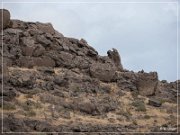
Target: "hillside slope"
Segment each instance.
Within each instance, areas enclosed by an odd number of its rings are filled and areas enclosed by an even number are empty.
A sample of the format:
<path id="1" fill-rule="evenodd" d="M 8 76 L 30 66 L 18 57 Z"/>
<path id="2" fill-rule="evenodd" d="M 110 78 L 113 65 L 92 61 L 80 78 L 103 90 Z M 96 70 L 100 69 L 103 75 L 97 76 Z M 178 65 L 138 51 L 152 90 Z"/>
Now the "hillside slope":
<path id="1" fill-rule="evenodd" d="M 92 47 L 83 39 L 77 39 L 66 37 L 62 34 L 56 31 L 50 23 L 30 22 L 25 22 L 18 20 L 10 20 L 10 13 L 6 10 L 0 10 L 1 16 L 3 11 L 3 17 L 4 21 L 0 21 L 2 29 L 1 40 L 1 63 L 3 78 L 1 76 L 1 85 L 3 85 L 1 92 L 1 98 L 3 102 L 1 106 L 1 111 L 3 111 L 3 132 L 103 132 L 131 132 L 177 132 L 177 88 L 177 82 L 159 81 L 157 72 L 153 72 L 147 73 L 143 71 L 135 72 L 124 69 L 121 63 L 121 59 L 118 51 L 114 49 L 107 51 L 107 56 L 100 56 L 96 50 Z"/>

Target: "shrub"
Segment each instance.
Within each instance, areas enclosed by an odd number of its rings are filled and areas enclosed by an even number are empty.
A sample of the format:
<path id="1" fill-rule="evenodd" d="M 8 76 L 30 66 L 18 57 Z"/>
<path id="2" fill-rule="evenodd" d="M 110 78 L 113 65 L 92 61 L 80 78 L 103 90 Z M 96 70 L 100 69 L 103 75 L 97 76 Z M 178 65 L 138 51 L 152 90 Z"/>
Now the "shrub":
<path id="1" fill-rule="evenodd" d="M 4 102 L 3 105 L 3 110 L 15 110 L 16 109 L 15 105 L 12 104 L 7 102 Z M 2 109 L 2 106 L 1 107 Z"/>
<path id="2" fill-rule="evenodd" d="M 30 110 L 26 112 L 25 115 L 29 117 L 31 117 L 36 116 L 36 112 L 32 110 Z"/>
<path id="3" fill-rule="evenodd" d="M 151 117 L 149 115 L 145 115 L 144 118 L 146 119 L 150 119 Z"/>
<path id="4" fill-rule="evenodd" d="M 137 98 L 139 94 L 138 91 L 134 91 L 132 92 L 132 96 L 135 100 Z"/>
<path id="5" fill-rule="evenodd" d="M 137 100 L 133 102 L 132 105 L 132 106 L 136 107 L 136 111 L 144 111 L 142 112 L 146 111 L 146 107 L 145 106 L 144 101 L 140 100 Z"/>
<path id="6" fill-rule="evenodd" d="M 135 120 L 133 120 L 132 124 L 133 122 L 133 125 L 138 125 L 137 121 Z"/>

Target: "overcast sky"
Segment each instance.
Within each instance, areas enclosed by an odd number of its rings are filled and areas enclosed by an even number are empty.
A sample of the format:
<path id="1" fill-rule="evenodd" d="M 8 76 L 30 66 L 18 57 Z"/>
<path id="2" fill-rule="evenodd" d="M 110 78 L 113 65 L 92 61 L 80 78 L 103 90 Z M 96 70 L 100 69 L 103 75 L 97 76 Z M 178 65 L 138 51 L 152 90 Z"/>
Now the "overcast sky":
<path id="1" fill-rule="evenodd" d="M 112 48 L 116 48 L 119 52 L 121 56 L 123 67 L 129 70 L 139 71 L 143 69 L 145 72 L 157 71 L 159 75 L 159 79 L 162 80 L 174 81 L 177 79 L 177 22 L 179 25 L 179 20 L 177 21 L 177 5 L 177 0 L 142 0 L 130 1 L 126 0 L 122 1 L 120 0 L 112 1 L 104 0 L 105 3 L 100 3 L 103 1 L 93 0 L 86 0 L 79 2 L 71 0 L 66 0 L 63 4 L 61 0 L 57 1 L 60 3 L 33 3 L 35 1 L 44 2 L 41 0 L 28 0 L 32 3 L 3 3 L 3 7 L 10 10 L 12 18 L 26 21 L 30 21 L 51 22 L 56 30 L 69 37 L 74 37 L 79 39 L 83 38 L 98 51 L 100 55 L 107 55 L 107 51 Z M 4 2 L 11 1 L 16 2 L 19 0 L 4 0 Z M 117 1 L 122 3 L 113 3 Z M 141 2 L 148 2 L 146 3 L 139 3 Z M 155 3 L 149 3 L 151 2 L 157 2 Z M 178 76 L 180 76 L 179 71 Z"/>

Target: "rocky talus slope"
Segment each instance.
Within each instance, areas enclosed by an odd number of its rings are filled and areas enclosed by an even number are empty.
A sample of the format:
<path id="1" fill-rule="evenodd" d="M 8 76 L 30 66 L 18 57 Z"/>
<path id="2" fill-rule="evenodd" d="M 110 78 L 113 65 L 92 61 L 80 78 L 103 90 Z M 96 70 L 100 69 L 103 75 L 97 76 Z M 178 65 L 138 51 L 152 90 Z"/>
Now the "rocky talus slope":
<path id="1" fill-rule="evenodd" d="M 0 95 L 3 102 L 1 105 L 1 111 L 3 111 L 3 132 L 94 132 L 94 134 L 103 134 L 106 132 L 116 132 L 117 135 L 120 132 L 177 132 L 177 123 L 177 85 L 178 81 L 169 83 L 164 80 L 159 82 L 157 72 L 153 72 L 147 73 L 143 71 L 135 72 L 124 69 L 121 63 L 120 55 L 116 49 L 109 50 L 106 56 L 100 56 L 96 50 L 92 47 L 83 39 L 77 39 L 66 37 L 62 34 L 56 31 L 50 23 L 28 22 L 10 19 L 10 13 L 6 10 L 1 10 L 0 13 L 4 21 L 0 20 L 1 30 L 1 74 L 0 83 L 3 84 Z"/>

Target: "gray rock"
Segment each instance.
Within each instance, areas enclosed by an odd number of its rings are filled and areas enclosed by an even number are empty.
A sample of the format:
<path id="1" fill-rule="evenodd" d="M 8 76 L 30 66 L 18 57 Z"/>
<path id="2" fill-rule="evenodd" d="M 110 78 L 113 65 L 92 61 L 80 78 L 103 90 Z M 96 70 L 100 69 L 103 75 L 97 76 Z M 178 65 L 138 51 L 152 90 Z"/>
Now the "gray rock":
<path id="1" fill-rule="evenodd" d="M 24 30 L 26 27 L 27 29 L 27 24 L 25 22 L 18 20 L 11 20 L 11 28 L 15 29 L 19 29 Z"/>
<path id="2" fill-rule="evenodd" d="M 44 35 L 37 35 L 36 39 L 38 43 L 42 44 L 44 47 L 48 47 L 51 43 L 51 41 L 47 39 Z"/>
<path id="3" fill-rule="evenodd" d="M 160 100 L 152 98 L 150 100 L 149 98 L 148 104 L 152 106 L 159 107 L 163 104 L 160 102 Z"/>
<path id="4" fill-rule="evenodd" d="M 49 57 L 48 56 L 44 56 L 42 57 L 36 57 L 33 59 L 34 65 L 32 66 L 40 66 L 51 67 L 55 67 L 55 61 Z"/>
<path id="5" fill-rule="evenodd" d="M 119 71 L 123 71 L 123 67 L 121 63 L 121 59 L 119 54 L 117 50 L 113 48 L 112 52 L 110 49 L 107 53 L 109 58 L 112 59 L 112 60 L 115 64 L 117 68 Z"/>
<path id="6" fill-rule="evenodd" d="M 35 57 L 37 57 L 41 56 L 45 53 L 45 49 L 42 45 L 38 44 L 34 50 L 32 55 Z"/>
<path id="7" fill-rule="evenodd" d="M 34 46 L 23 46 L 22 49 L 22 55 L 27 56 L 32 56 L 33 53 L 35 48 Z"/>
<path id="8" fill-rule="evenodd" d="M 149 73 L 138 73 L 137 76 L 138 76 L 137 79 L 137 88 L 139 92 L 141 95 L 150 96 L 155 94 L 158 86 L 158 77 L 157 72 L 151 72 Z"/>
<path id="9" fill-rule="evenodd" d="M 4 19 L 0 19 L 0 28 L 1 30 L 7 28 L 10 23 L 10 12 L 8 10 L 4 9 L 0 9 L 0 14 L 1 18 L 4 17 L 2 18 Z"/>
<path id="10" fill-rule="evenodd" d="M 84 112 L 88 114 L 93 114 L 97 111 L 95 105 L 93 103 L 89 102 L 79 102 L 78 107 L 78 109 L 82 112 Z"/>
<path id="11" fill-rule="evenodd" d="M 4 90 L 2 91 L 0 91 L 0 97 L 4 96 L 3 97 L 3 100 L 6 101 L 11 101 L 15 98 L 17 94 L 16 95 L 16 91 L 14 87 L 11 87 L 4 85 Z"/>
<path id="12" fill-rule="evenodd" d="M 23 46 L 35 47 L 33 46 L 35 46 L 35 42 L 33 38 L 31 37 L 23 37 L 21 40 Z"/>
<path id="13" fill-rule="evenodd" d="M 90 75 L 95 78 L 97 78 L 102 81 L 109 82 L 112 80 L 115 74 L 116 68 L 116 67 L 112 65 L 114 64 L 104 63 L 93 63 L 92 65 L 91 63 L 90 70 Z"/>
<path id="14" fill-rule="evenodd" d="M 13 72 L 11 77 L 9 78 L 9 82 L 12 86 L 21 88 L 24 87 L 30 89 L 32 89 L 34 86 L 36 78 L 34 74 L 30 72 L 22 71 L 16 71 L 18 72 Z"/>
<path id="15" fill-rule="evenodd" d="M 43 23 L 37 22 L 36 24 L 38 29 L 45 33 L 48 33 L 53 35 L 54 33 L 55 35 L 55 31 L 51 23 Z"/>
<path id="16" fill-rule="evenodd" d="M 72 65 L 72 61 L 74 56 L 71 54 L 67 52 L 62 51 L 62 53 L 61 51 L 58 55 L 57 53 L 56 65 L 62 67 L 71 67 Z"/>

